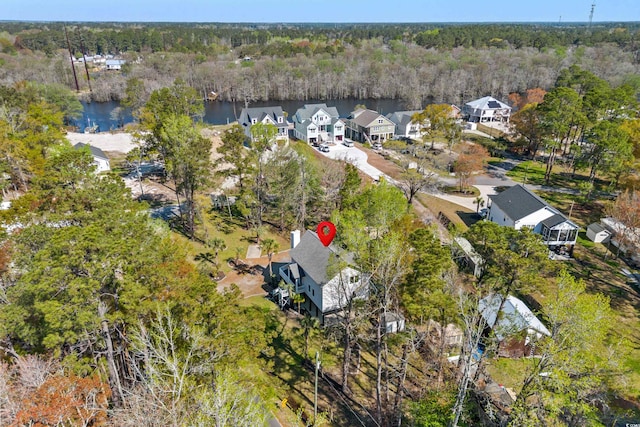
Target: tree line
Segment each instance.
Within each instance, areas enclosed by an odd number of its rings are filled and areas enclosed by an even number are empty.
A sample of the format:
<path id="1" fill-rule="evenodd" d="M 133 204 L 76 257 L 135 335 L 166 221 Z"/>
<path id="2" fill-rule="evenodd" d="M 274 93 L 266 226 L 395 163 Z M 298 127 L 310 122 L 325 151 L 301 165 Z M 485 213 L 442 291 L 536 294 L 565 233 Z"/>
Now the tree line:
<path id="1" fill-rule="evenodd" d="M 590 194 L 597 174 L 607 174 L 610 178 L 611 189 L 618 188 L 622 180 L 629 178 L 634 181 L 633 175 L 637 172 L 638 149 L 640 145 L 638 137 L 637 99 L 634 89 L 628 85 L 613 87 L 607 82 L 591 73 L 575 66 L 561 71 L 554 87 L 545 94 L 542 101 L 529 103 L 514 115 L 512 121 L 521 138 L 519 143 L 534 160 L 542 148 L 546 155 L 546 184 L 550 182 L 554 164 L 559 160 L 566 164 L 574 176 L 576 170 L 585 169 L 589 171 L 586 193 Z"/>
<path id="2" fill-rule="evenodd" d="M 160 46 L 160 35 L 163 25 L 139 28 L 149 32 L 148 37 L 156 37 L 158 46 L 150 49 L 129 46 L 122 51 L 128 62 L 121 73 L 90 68 L 91 92 L 85 77 L 79 79 L 83 99 L 97 102 L 123 99 L 127 81 L 133 78 L 144 81 L 144 101 L 155 90 L 169 85 L 177 78 L 184 80 L 204 98 L 214 92 L 219 100 L 240 102 L 319 99 L 403 99 L 407 109 L 418 109 L 431 102 L 461 104 L 488 94 L 505 101 L 510 93 L 538 87 L 547 90 L 553 87 L 560 71 L 572 65 L 578 65 L 616 86 L 629 82 L 636 91 L 640 88 L 638 55 L 633 40 L 626 44 L 598 42 L 591 45 L 575 40 L 566 44 L 554 44 L 542 49 L 526 44 L 517 46 L 498 36 L 504 46 L 500 48 L 482 43 L 463 43 L 457 47 L 420 45 L 417 37 L 385 37 L 375 32 L 353 40 L 343 35 L 292 38 L 281 36 L 231 46 L 225 42 L 219 45 L 211 39 L 206 52 Z M 22 80 L 76 87 L 65 44 L 53 46 L 46 55 L 37 45 L 27 49 L 15 47 L 19 39 L 14 35 L 4 33 L 0 61 L 0 82 L 8 86 Z M 491 34 L 496 28 L 479 25 L 467 27 L 453 26 L 431 31 L 446 34 L 450 31 L 473 31 L 478 34 Z M 79 34 L 71 30 L 70 40 L 75 39 L 72 50 L 77 57 L 82 53 Z M 112 30 L 121 36 L 136 29 L 125 26 Z M 61 34 L 41 39 L 47 43 L 62 38 Z M 319 31 L 340 31 L 341 27 L 319 27 Z M 85 53 L 95 53 L 104 48 L 87 48 L 85 43 Z M 180 33 L 179 40 L 195 40 L 190 35 Z M 399 24 L 388 27 L 406 31 L 410 31 Z M 314 32 L 316 27 L 302 27 L 301 31 Z M 101 37 L 109 32 L 95 31 L 95 37 Z M 635 34 L 632 26 L 621 33 Z M 197 28 L 176 26 L 180 31 Z M 360 32 L 370 27 L 355 26 Z M 78 69 L 78 76 L 84 76 L 84 70 Z M 616 34 L 620 33 L 611 29 L 607 33 Z M 27 35 L 38 34 L 30 30 Z"/>
<path id="3" fill-rule="evenodd" d="M 327 46 L 338 43 L 358 44 L 363 41 L 380 38 L 388 42 L 392 40 L 415 43 L 426 48 L 451 49 L 458 47 L 486 48 L 491 47 L 503 48 L 507 46 L 518 48 L 529 47 L 540 49 L 580 45 L 591 46 L 601 43 L 613 43 L 624 49 L 638 50 L 637 23 L 600 23 L 589 26 L 580 23 L 566 24 L 379 24 L 232 24 L 212 23 L 208 24 L 130 23 L 115 24 L 103 23 L 66 23 L 54 22 L 38 24 L 34 23 L 4 22 L 0 28 L 16 36 L 14 46 L 18 49 L 28 49 L 52 54 L 58 49 L 65 49 L 67 45 L 63 27 L 67 26 L 71 32 L 70 42 L 74 51 L 101 54 L 128 52 L 184 52 L 209 55 L 241 47 L 254 49 L 255 55 L 271 55 L 286 57 L 300 53 L 320 53 L 310 48 L 310 43 L 300 45 L 300 41 L 306 40 L 314 45 Z"/>

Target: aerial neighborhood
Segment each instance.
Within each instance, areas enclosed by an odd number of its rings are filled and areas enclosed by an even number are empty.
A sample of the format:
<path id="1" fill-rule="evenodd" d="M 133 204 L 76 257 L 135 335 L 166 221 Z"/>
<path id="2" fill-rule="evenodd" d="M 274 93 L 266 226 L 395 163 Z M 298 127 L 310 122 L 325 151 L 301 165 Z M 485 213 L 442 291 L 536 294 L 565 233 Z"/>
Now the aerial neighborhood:
<path id="1" fill-rule="evenodd" d="M 640 128 L 639 28 L 635 23 L 579 25 L 267 24 L 38 23 L 0 22 L 0 316 L 0 425 L 15 426 L 444 426 L 640 426 Z"/>

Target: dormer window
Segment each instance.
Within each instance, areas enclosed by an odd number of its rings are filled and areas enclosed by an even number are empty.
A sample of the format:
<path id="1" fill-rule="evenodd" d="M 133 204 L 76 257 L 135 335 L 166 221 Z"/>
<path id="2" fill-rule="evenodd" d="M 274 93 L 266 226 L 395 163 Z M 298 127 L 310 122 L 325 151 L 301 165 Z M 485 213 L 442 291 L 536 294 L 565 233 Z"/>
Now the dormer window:
<path id="1" fill-rule="evenodd" d="M 253 125 L 257 124 L 257 120 L 258 119 L 255 118 L 251 119 L 252 126 Z"/>
<path id="2" fill-rule="evenodd" d="M 278 123 L 283 123 L 283 118 L 282 116 L 278 116 Z"/>

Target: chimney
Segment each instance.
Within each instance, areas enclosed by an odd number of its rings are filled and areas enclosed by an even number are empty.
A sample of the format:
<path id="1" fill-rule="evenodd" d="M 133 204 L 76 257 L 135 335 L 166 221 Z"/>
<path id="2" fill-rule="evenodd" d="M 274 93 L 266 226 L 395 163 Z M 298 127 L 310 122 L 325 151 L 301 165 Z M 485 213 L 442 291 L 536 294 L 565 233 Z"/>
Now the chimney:
<path id="1" fill-rule="evenodd" d="M 295 248 L 297 246 L 300 241 L 300 230 L 293 230 L 290 235 L 291 245 L 291 249 Z"/>

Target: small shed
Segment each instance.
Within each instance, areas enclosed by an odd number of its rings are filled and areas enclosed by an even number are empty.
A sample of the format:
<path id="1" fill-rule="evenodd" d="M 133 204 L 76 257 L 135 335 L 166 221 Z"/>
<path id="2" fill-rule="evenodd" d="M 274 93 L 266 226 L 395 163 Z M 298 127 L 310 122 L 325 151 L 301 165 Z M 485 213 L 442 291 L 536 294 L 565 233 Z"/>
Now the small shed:
<path id="1" fill-rule="evenodd" d="M 599 223 L 591 223 L 587 228 L 586 234 L 589 239 L 596 243 L 600 243 L 607 242 L 611 236 L 611 234 L 608 230 L 604 228 L 604 226 Z"/>
<path id="2" fill-rule="evenodd" d="M 398 313 L 390 312 L 386 314 L 386 333 L 395 333 L 403 331 L 405 328 L 405 320 L 403 316 Z"/>

